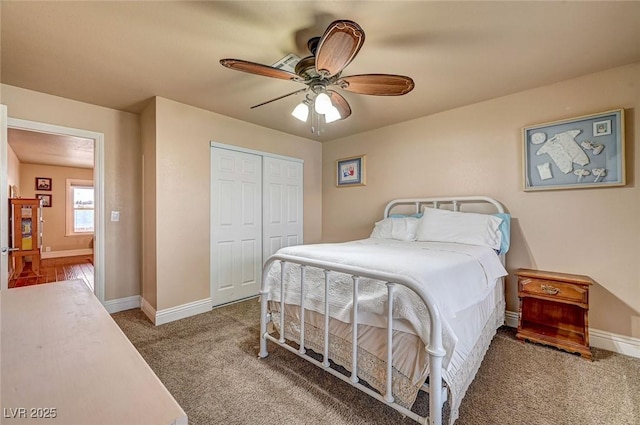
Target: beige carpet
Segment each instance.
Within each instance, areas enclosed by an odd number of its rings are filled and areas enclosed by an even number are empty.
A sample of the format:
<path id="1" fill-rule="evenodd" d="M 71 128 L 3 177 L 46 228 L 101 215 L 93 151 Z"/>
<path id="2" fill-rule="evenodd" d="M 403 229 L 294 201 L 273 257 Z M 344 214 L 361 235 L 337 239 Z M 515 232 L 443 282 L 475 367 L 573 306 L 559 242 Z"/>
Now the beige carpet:
<path id="1" fill-rule="evenodd" d="M 259 304 L 255 299 L 214 310 L 210 312 L 156 327 L 152 325 L 140 310 L 129 310 L 112 316 L 186 412 L 192 425 L 237 424 L 410 424 L 415 422 L 287 351 L 270 345 L 270 356 L 265 359 L 258 359 Z M 556 425 L 625 424 L 640 425 L 640 360 L 595 349 L 593 362 L 547 347 L 516 341 L 513 329 L 501 328 L 494 339 L 482 365 L 463 402 L 457 425 L 506 424 Z"/>

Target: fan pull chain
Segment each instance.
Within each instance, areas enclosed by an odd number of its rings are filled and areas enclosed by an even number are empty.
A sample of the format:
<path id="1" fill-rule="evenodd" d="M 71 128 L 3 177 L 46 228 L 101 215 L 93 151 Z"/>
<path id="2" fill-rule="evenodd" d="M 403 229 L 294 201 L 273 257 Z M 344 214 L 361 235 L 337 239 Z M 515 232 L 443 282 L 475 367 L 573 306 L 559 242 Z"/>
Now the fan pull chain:
<path id="1" fill-rule="evenodd" d="M 316 135 L 318 137 L 320 136 L 321 130 L 321 121 L 320 114 L 317 113 L 313 107 L 311 107 L 311 133 Z"/>

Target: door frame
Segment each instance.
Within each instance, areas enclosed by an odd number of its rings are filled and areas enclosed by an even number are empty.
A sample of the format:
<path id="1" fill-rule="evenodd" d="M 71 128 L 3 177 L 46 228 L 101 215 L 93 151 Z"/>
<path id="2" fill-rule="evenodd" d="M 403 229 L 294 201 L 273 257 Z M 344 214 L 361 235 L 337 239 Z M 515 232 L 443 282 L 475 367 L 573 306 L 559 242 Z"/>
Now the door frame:
<path id="1" fill-rule="evenodd" d="M 94 140 L 94 167 L 93 171 L 95 212 L 94 251 L 94 293 L 100 302 L 104 305 L 105 297 L 105 216 L 104 210 L 105 206 L 104 199 L 104 133 L 27 120 L 8 117 L 7 122 L 8 128 L 65 136 L 74 136 Z M 5 152 L 5 158 L 8 151 L 8 140 L 0 140 L 0 152 Z M 2 171 L 4 177 L 8 172 L 6 167 Z M 4 284 L 1 290 L 8 289 Z"/>
<path id="2" fill-rule="evenodd" d="M 0 189 L 0 246 L 3 250 L 9 248 L 8 241 L 9 202 L 4 201 L 8 199 L 8 175 L 7 122 L 7 106 L 0 103 L 0 182 L 1 180 Z M 8 287 L 8 251 L 0 253 L 0 291 Z"/>

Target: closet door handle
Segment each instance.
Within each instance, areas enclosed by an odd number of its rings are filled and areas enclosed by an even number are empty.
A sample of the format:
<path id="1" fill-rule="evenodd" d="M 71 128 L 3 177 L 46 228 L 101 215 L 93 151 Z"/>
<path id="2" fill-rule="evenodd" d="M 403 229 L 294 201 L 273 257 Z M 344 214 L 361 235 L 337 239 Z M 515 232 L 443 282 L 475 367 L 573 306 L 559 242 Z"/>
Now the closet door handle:
<path id="1" fill-rule="evenodd" d="M 2 247 L 1 250 L 0 249 L 2 255 L 6 255 L 9 252 L 18 251 L 21 249 L 17 248 Z"/>

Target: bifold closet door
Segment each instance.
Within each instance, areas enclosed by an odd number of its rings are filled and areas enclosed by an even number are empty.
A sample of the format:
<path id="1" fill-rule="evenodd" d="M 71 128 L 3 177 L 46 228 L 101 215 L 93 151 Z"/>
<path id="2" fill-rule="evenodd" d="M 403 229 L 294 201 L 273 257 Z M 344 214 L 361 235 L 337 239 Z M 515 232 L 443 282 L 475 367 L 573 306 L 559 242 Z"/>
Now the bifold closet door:
<path id="1" fill-rule="evenodd" d="M 265 156 L 263 162 L 263 261 L 282 247 L 303 244 L 303 163 L 291 160 Z"/>
<path id="2" fill-rule="evenodd" d="M 211 271 L 211 298 L 214 306 L 223 304 L 256 295 L 260 288 L 262 261 L 262 156 L 248 153 L 219 148 L 211 148 L 211 155 Z"/>

